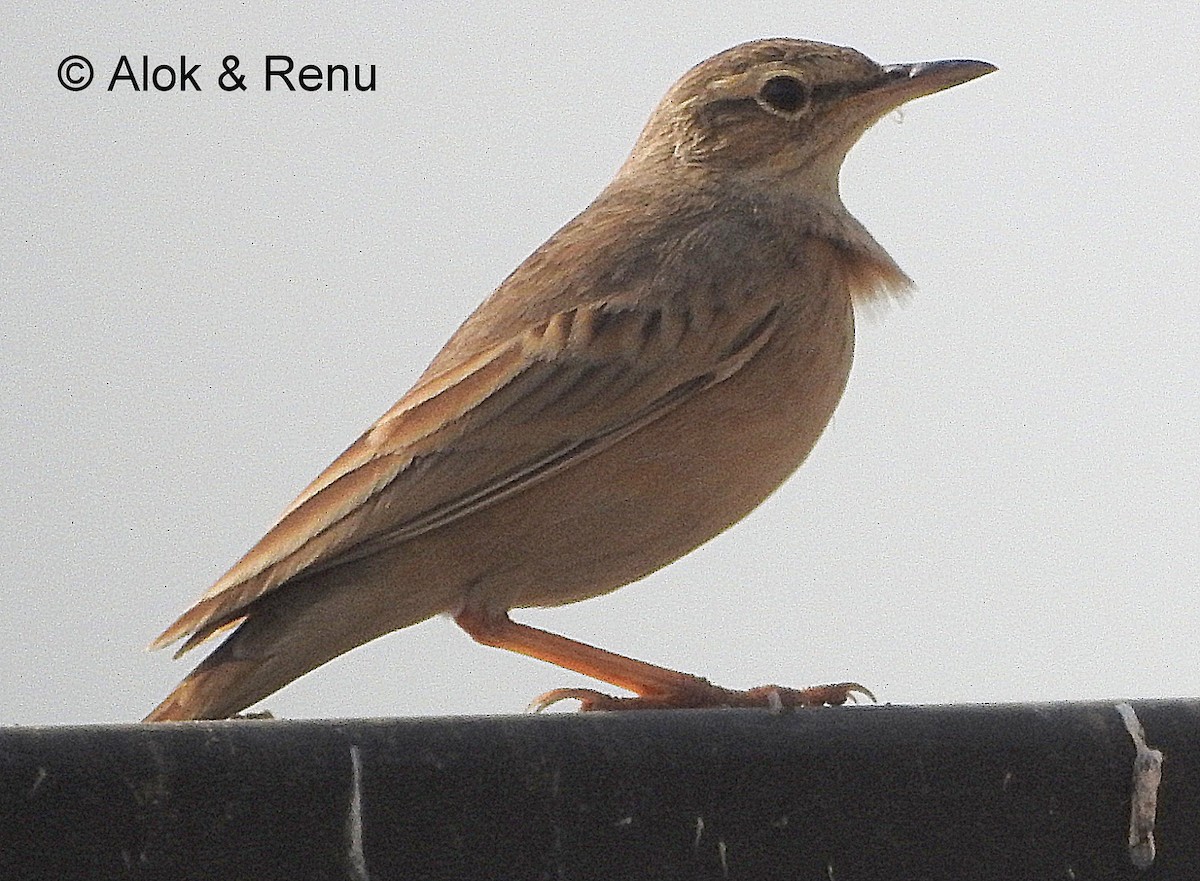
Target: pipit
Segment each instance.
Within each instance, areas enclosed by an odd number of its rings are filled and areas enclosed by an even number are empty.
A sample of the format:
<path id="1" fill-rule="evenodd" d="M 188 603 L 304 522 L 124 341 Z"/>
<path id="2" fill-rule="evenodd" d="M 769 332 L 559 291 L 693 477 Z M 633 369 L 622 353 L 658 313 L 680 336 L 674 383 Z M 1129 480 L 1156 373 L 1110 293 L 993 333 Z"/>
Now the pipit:
<path id="1" fill-rule="evenodd" d="M 756 507 L 802 463 L 823 431 L 847 383 L 854 338 L 854 304 L 901 291 L 910 280 L 842 204 L 837 181 L 845 154 L 867 128 L 903 102 L 972 80 L 996 68 L 964 60 L 881 66 L 853 49 L 793 39 L 770 39 L 738 45 L 693 67 L 665 94 L 615 177 L 594 202 L 528 257 L 460 327 L 409 391 L 301 493 L 271 530 L 152 645 L 157 648 L 186 637 L 180 654 L 221 633 L 230 635 L 148 716 L 148 721 L 228 717 L 361 643 L 440 614 L 449 614 L 476 641 L 548 661 L 635 693 L 624 699 L 585 689 L 559 690 L 539 700 L 579 697 L 585 709 L 736 705 L 784 706 L 842 702 L 859 688 L 851 683 L 795 690 L 766 686 L 741 693 L 511 621 L 512 608 L 560 605 L 602 595 L 657 570 L 726 529 Z"/>

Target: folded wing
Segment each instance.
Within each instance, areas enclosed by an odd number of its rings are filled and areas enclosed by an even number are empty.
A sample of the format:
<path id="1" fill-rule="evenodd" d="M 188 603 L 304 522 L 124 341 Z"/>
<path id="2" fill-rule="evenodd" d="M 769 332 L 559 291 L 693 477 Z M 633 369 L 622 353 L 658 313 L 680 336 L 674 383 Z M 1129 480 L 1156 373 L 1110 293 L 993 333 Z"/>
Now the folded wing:
<path id="1" fill-rule="evenodd" d="M 153 642 L 154 649 L 188 636 L 179 655 L 239 621 L 254 600 L 297 579 L 379 552 L 508 497 L 616 443 L 742 367 L 771 336 L 778 312 L 768 304 L 696 314 L 695 309 L 627 302 L 592 303 L 555 314 L 507 340 L 466 357 L 437 374 L 424 378 L 301 493 L 274 527 L 193 606 Z"/>

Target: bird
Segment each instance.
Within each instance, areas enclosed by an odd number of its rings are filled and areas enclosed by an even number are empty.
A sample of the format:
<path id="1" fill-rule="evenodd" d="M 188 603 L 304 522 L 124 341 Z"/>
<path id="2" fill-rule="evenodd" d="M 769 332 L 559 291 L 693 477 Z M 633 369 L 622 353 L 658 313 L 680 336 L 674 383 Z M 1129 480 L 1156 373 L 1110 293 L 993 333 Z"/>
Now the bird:
<path id="1" fill-rule="evenodd" d="M 631 693 L 617 697 L 592 689 L 558 689 L 534 701 L 538 708 L 573 697 L 584 710 L 836 704 L 867 691 L 853 682 L 803 688 L 726 689 L 702 677 L 630 658 L 512 620 L 511 609 L 560 606 L 609 593 L 671 563 L 744 518 L 799 468 L 821 436 L 847 384 L 853 352 L 855 306 L 906 292 L 911 280 L 842 203 L 838 177 L 847 152 L 871 125 L 903 104 L 997 70 L 986 62 L 967 60 L 881 65 L 852 48 L 793 38 L 772 38 L 735 45 L 692 67 L 665 93 L 610 183 L 591 203 L 532 253 L 469 315 L 405 395 L 302 491 L 263 538 L 151 644 L 156 649 L 183 639 L 176 657 L 217 636 L 225 639 L 145 718 L 148 722 L 229 718 L 346 651 L 434 616 L 448 615 L 474 640 L 558 665 Z"/>

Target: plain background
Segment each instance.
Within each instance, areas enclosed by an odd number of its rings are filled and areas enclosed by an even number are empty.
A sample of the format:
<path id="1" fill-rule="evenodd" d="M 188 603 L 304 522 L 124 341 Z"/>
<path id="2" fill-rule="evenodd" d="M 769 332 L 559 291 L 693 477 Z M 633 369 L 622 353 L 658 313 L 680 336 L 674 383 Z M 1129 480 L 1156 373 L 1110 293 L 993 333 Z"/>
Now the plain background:
<path id="1" fill-rule="evenodd" d="M 910 301 L 861 321 L 855 368 L 838 414 L 807 464 L 760 511 L 686 559 L 611 596 L 560 609 L 517 612 L 524 621 L 735 686 L 861 680 L 890 703 L 1196 696 L 1200 307 L 1196 299 L 1200 22 L 1189 3 L 782 3 L 405 4 L 399 7 L 115 4 L 10 8 L 4 30 L 5 92 L 0 151 L 0 723 L 33 724 L 136 721 L 197 661 L 144 652 L 144 646 L 255 541 L 296 493 L 404 391 L 459 322 L 528 253 L 602 189 L 665 89 L 693 63 L 745 39 L 788 34 L 854 46 L 883 63 L 965 57 L 995 62 L 999 73 L 915 103 L 880 122 L 851 154 L 842 176 L 844 201 L 919 285 Z M 474 645 L 447 620 L 437 619 L 360 648 L 265 701 L 280 717 L 516 713 L 537 692 L 588 681 L 537 662 Z M 376 64 L 376 93 L 264 93 L 260 68 L 265 54 L 291 54 L 298 63 Z M 201 93 L 104 91 L 118 56 L 147 53 L 154 62 L 200 61 Z M 76 52 L 93 59 L 98 79 L 86 92 L 68 93 L 54 79 L 60 59 Z M 223 56 L 238 54 L 250 90 L 228 95 L 214 86 Z"/>

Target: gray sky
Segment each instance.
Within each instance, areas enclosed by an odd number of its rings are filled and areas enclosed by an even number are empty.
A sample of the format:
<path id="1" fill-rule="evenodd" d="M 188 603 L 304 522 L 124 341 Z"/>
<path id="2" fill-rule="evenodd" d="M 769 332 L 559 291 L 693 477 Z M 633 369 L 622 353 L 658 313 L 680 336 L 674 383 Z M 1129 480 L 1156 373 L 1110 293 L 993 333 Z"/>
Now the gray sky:
<path id="1" fill-rule="evenodd" d="M 2 38 L 8 86 L 0 132 L 0 591 L 0 723 L 130 722 L 146 713 L 201 656 L 176 662 L 142 648 L 259 537 L 296 493 L 406 389 L 455 326 L 523 257 L 601 190 L 664 90 L 694 62 L 745 39 L 786 34 L 854 46 L 883 63 L 963 57 L 993 61 L 1001 72 L 911 105 L 880 123 L 851 154 L 842 176 L 844 202 L 919 284 L 912 299 L 861 322 L 854 373 L 836 417 L 806 466 L 752 517 L 682 561 L 611 596 L 514 618 L 734 686 L 862 681 L 891 703 L 1195 696 L 1200 475 L 1200 308 L 1193 279 L 1200 228 L 1200 112 L 1194 93 L 1200 26 L 1189 4 L 782 2 L 747 4 L 407 4 L 393 11 L 326 3 L 313 8 L 123 4 L 10 9 Z M 386 637 L 314 672 L 264 703 L 279 716 L 309 717 L 513 712 L 550 687 L 593 683 L 547 665 L 474 644 L 443 618 Z M 366 94 L 263 92 L 260 67 L 265 54 L 291 54 L 298 63 L 376 64 L 378 91 Z M 199 63 L 202 93 L 104 91 L 118 57 Z M 57 85 L 58 62 L 76 52 L 94 61 L 97 82 L 76 94 Z M 214 86 L 223 56 L 238 54 L 250 89 L 229 95 Z"/>

